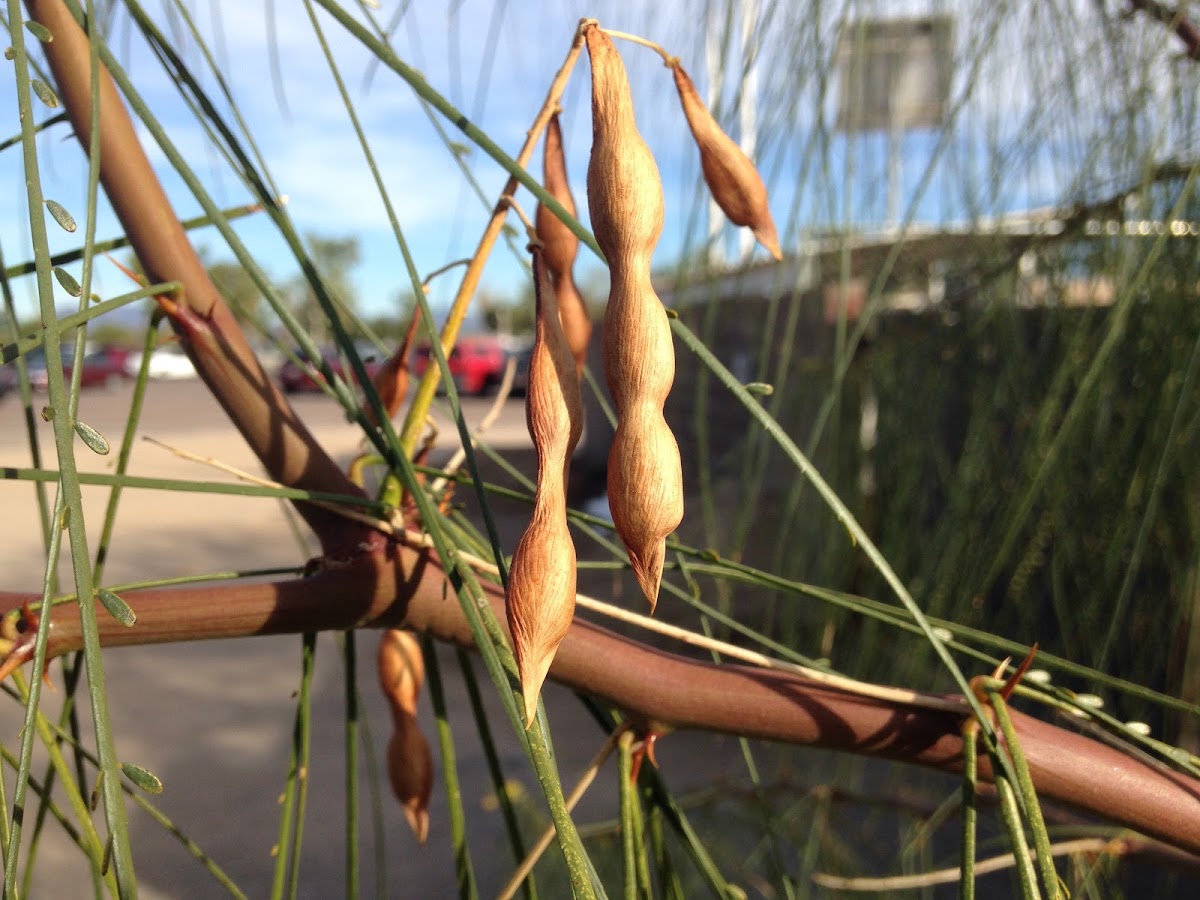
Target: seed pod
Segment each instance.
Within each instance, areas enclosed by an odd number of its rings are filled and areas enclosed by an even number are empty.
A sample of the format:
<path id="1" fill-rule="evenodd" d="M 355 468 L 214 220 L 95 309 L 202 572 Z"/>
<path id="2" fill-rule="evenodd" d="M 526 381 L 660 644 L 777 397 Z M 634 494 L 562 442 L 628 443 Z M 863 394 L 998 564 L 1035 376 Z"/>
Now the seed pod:
<path id="1" fill-rule="evenodd" d="M 565 483 L 570 459 L 582 429 L 582 406 L 575 364 L 562 332 L 555 297 L 539 247 L 533 247 L 536 315 L 535 341 L 530 359 L 526 405 L 527 425 L 537 453 L 537 485 L 532 520 L 516 546 L 510 569 L 506 597 L 506 611 L 523 692 L 527 728 L 534 720 L 539 691 L 557 649 L 569 629 L 575 610 L 576 554 L 566 519 Z"/>
<path id="2" fill-rule="evenodd" d="M 420 306 L 414 312 L 403 342 L 375 373 L 372 380 L 381 402 L 382 407 L 389 418 L 395 416 L 407 393 L 409 381 L 409 359 L 420 318 Z M 374 411 L 368 408 L 365 415 L 372 425 L 376 425 Z"/>
<path id="3" fill-rule="evenodd" d="M 418 642 L 410 632 L 393 629 L 384 632 L 378 652 L 378 677 L 381 688 L 389 703 L 393 720 L 393 733 L 388 743 L 387 758 L 389 782 L 419 842 L 424 843 L 428 830 L 428 807 L 432 789 L 432 756 L 430 748 L 416 717 L 417 698 L 424 679 L 424 661 Z"/>
<path id="4" fill-rule="evenodd" d="M 564 337 L 575 359 L 577 375 L 581 375 L 586 362 L 592 325 L 583 300 L 574 281 L 572 269 L 577 255 L 579 239 L 568 227 L 540 203 L 536 211 L 535 223 L 537 236 L 544 246 L 544 259 L 556 297 Z M 546 132 L 544 159 L 544 184 L 547 191 L 574 217 L 577 211 L 568 183 L 558 113 L 550 118 Z"/>
<path id="5" fill-rule="evenodd" d="M 380 686 L 385 696 L 393 707 L 415 716 L 418 696 L 424 680 L 424 661 L 417 638 L 410 632 L 398 629 L 390 629 L 383 633 L 378 654 L 378 675 Z"/>
<path id="6" fill-rule="evenodd" d="M 661 411 L 674 377 L 674 352 L 667 317 L 650 281 L 650 259 L 663 227 L 664 201 L 657 164 L 637 130 L 625 67 L 610 38 L 596 26 L 586 31 L 593 81 L 593 143 L 587 181 L 592 228 L 610 266 L 610 292 L 602 333 L 605 376 L 617 410 L 618 423 L 608 462 L 608 497 L 615 528 L 625 544 L 636 576 L 653 610 L 658 595 L 665 552 L 665 538 L 678 526 L 683 514 L 682 472 L 678 447 Z"/>
<path id="7" fill-rule="evenodd" d="M 721 129 L 700 97 L 693 83 L 681 65 L 676 60 L 671 66 L 684 112 L 700 152 L 703 175 L 715 200 L 728 218 L 737 225 L 750 227 L 758 241 L 778 260 L 782 259 L 777 232 L 769 208 L 766 188 L 754 164 L 736 143 Z"/>
<path id="8" fill-rule="evenodd" d="M 424 843 L 428 834 L 429 820 L 428 808 L 432 790 L 433 771 L 431 749 L 414 716 L 402 715 L 394 718 L 394 730 L 388 744 L 387 763 L 389 782 L 419 843 Z"/>

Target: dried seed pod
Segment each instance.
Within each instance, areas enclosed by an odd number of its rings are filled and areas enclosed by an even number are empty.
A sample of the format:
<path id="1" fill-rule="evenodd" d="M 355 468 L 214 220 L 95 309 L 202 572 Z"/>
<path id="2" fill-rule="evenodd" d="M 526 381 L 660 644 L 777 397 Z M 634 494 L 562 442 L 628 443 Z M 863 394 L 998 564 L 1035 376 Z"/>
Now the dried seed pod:
<path id="1" fill-rule="evenodd" d="M 415 718 L 407 715 L 394 716 L 394 730 L 388 744 L 387 763 L 389 782 L 419 843 L 424 843 L 427 837 L 429 822 L 428 808 L 432 790 L 433 773 L 431 749 Z"/>
<path id="2" fill-rule="evenodd" d="M 684 112 L 700 152 L 703 175 L 715 200 L 728 218 L 737 225 L 750 227 L 758 241 L 778 260 L 782 258 L 777 232 L 769 208 L 766 188 L 754 164 L 736 143 L 719 126 L 702 100 L 689 76 L 676 59 L 671 66 Z"/>
<path id="3" fill-rule="evenodd" d="M 653 610 L 658 595 L 665 552 L 665 538 L 678 526 L 683 514 L 682 472 L 678 446 L 661 412 L 674 377 L 674 352 L 667 317 L 650 281 L 651 255 L 663 228 L 664 202 L 657 164 L 637 130 L 628 80 L 620 57 L 610 38 L 596 26 L 586 31 L 593 81 L 593 143 L 587 181 L 592 228 L 610 266 L 610 295 L 603 323 L 603 347 L 606 378 L 617 409 L 618 423 L 608 462 L 608 498 L 616 530 L 627 547 L 635 575 Z"/>
<path id="4" fill-rule="evenodd" d="M 425 670 L 422 652 L 416 637 L 410 632 L 398 629 L 390 629 L 383 633 L 378 652 L 378 677 L 381 689 L 393 708 L 401 710 L 410 715 L 415 715 L 418 696 L 423 683 Z"/>
<path id="5" fill-rule="evenodd" d="M 530 361 L 526 399 L 527 425 L 537 453 L 537 488 L 531 522 L 517 544 L 510 568 L 506 597 L 506 611 L 523 692 L 527 728 L 536 714 L 537 697 L 556 650 L 570 627 L 575 607 L 576 553 L 566 520 L 565 485 L 570 458 L 582 429 L 582 406 L 575 364 L 562 332 L 554 292 L 546 272 L 540 248 L 533 247 L 536 314 L 535 341 Z"/>
<path id="6" fill-rule="evenodd" d="M 389 418 L 395 416 L 408 391 L 409 377 L 409 359 L 420 318 L 420 306 L 415 309 L 404 339 L 396 350 L 377 371 L 373 377 L 373 384 L 379 396 L 384 410 Z M 366 415 L 371 424 L 376 425 L 373 409 L 366 409 Z"/>
<path id="7" fill-rule="evenodd" d="M 416 717 L 417 700 L 424 678 L 424 661 L 416 636 L 406 631 L 393 629 L 384 632 L 378 652 L 378 677 L 381 688 L 390 705 L 393 721 L 393 732 L 387 748 L 387 764 L 390 784 L 419 842 L 424 843 L 428 830 L 428 807 L 432 789 L 432 756 L 430 748 Z"/>
<path id="8" fill-rule="evenodd" d="M 572 269 L 577 255 L 579 238 L 556 216 L 539 203 L 536 212 L 535 222 L 537 236 L 544 246 L 544 259 L 556 297 L 563 334 L 576 362 L 577 374 L 583 374 L 592 327 L 583 299 L 574 281 Z M 544 156 L 544 184 L 548 192 L 573 216 L 577 211 L 569 186 L 558 113 L 551 117 L 547 126 Z"/>

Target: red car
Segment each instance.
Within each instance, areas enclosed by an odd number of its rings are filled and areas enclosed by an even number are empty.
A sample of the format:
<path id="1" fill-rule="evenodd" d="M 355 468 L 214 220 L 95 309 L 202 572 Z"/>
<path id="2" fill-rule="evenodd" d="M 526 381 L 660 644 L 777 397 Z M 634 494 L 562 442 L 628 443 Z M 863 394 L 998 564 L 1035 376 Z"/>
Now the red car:
<path id="1" fill-rule="evenodd" d="M 460 337 L 447 359 L 449 369 L 454 379 L 456 390 L 461 394 L 482 396 L 501 382 L 509 356 L 499 338 L 488 335 Z M 417 348 L 412 363 L 412 372 L 415 377 L 421 377 L 430 363 L 432 355 L 430 346 Z"/>
<path id="2" fill-rule="evenodd" d="M 128 351 L 113 347 L 104 347 L 86 353 L 83 359 L 80 380 L 81 387 L 103 386 L 110 387 L 127 378 L 125 363 Z M 44 352 L 40 347 L 27 356 L 28 371 L 31 387 L 36 390 L 46 390 L 48 386 L 48 376 Z M 71 345 L 63 344 L 61 349 L 65 378 L 69 384 L 72 377 L 74 350 Z"/>
<path id="3" fill-rule="evenodd" d="M 321 388 L 307 367 L 301 367 L 288 358 L 281 368 L 278 377 L 284 393 L 307 392 L 317 392 Z M 353 372 L 348 366 L 344 367 L 340 356 L 335 349 L 323 350 L 323 357 L 335 374 L 354 384 Z M 368 377 L 373 377 L 380 364 L 375 349 L 359 350 Z M 303 351 L 297 350 L 296 355 L 302 360 L 307 359 Z"/>

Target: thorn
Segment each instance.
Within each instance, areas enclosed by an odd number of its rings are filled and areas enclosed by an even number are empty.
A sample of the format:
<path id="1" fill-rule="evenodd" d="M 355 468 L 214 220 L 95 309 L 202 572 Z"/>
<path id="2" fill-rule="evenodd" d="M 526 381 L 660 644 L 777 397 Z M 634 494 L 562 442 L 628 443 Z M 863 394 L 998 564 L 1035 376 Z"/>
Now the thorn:
<path id="1" fill-rule="evenodd" d="M 1038 650 L 1038 643 L 1035 642 L 1024 659 L 1018 667 L 1015 673 L 1007 680 L 999 692 L 1002 698 L 1007 701 L 1021 679 L 1031 666 Z"/>
<path id="2" fill-rule="evenodd" d="M 655 746 L 658 739 L 666 733 L 649 730 L 644 735 L 641 741 L 634 750 L 632 755 L 631 782 L 636 783 L 638 779 L 643 759 L 648 759 L 655 769 L 659 768 L 655 754 Z"/>

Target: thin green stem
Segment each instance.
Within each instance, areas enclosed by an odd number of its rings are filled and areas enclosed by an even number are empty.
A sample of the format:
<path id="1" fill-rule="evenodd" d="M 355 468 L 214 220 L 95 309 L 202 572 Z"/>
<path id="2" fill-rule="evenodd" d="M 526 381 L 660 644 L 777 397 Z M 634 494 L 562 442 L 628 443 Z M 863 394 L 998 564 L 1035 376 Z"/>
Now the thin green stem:
<path id="1" fill-rule="evenodd" d="M 961 872 L 959 886 L 959 893 L 961 900 L 974 900 L 975 892 L 975 875 L 977 820 L 976 792 L 978 763 L 977 732 L 974 723 L 968 723 L 963 730 L 963 766 L 961 816 L 962 820 Z"/>
<path id="2" fill-rule="evenodd" d="M 1059 880 L 1050 846 L 1050 840 L 1028 766 L 1004 699 L 999 690 L 989 690 L 988 694 L 1004 739 L 1004 748 L 1010 757 L 1018 779 L 1016 787 L 1029 824 L 1037 854 L 1038 873 L 1046 896 L 1056 899 L 1059 895 Z"/>
<path id="3" fill-rule="evenodd" d="M 637 876 L 634 840 L 635 832 L 633 808 L 637 805 L 636 786 L 633 780 L 632 757 L 633 733 L 626 730 L 621 736 L 618 743 L 618 788 L 620 804 L 620 829 L 624 878 L 624 900 L 637 900 Z"/>
<path id="4" fill-rule="evenodd" d="M 69 533 L 72 565 L 78 595 L 90 598 L 94 594 L 84 525 L 82 499 L 74 454 L 74 429 L 69 412 L 76 402 L 67 394 L 60 345 L 62 332 L 57 320 L 47 251 L 36 267 L 39 305 L 46 332 L 46 355 L 50 406 L 59 412 L 52 421 L 61 476 L 59 505 Z M 120 783 L 120 771 L 109 714 L 95 606 L 90 601 L 78 604 L 88 678 L 89 697 L 99 753 L 105 819 L 111 843 L 113 867 L 118 888 L 123 897 L 134 898 L 137 892 L 126 814 Z M 47 250 L 48 240 L 32 116 L 31 87 L 24 41 L 23 15 L 17 0 L 7 0 L 17 80 L 18 107 L 22 124 L 23 150 L 27 198 L 34 249 Z M 11 860 L 6 871 L 6 889 L 15 897 L 15 859 Z M 98 46 L 94 16 L 90 16 L 89 29 L 93 47 Z M 36 713 L 37 697 L 33 698 L 29 710 Z M 44 647 L 45 638 L 39 631 L 39 647 Z"/>
<path id="5" fill-rule="evenodd" d="M 1023 900 L 1036 900 L 1040 897 L 1037 886 L 1037 878 L 1022 825 L 1019 804 L 1011 783 L 1007 777 L 998 772 L 995 783 L 1002 819 L 1014 857 L 1017 877 L 1021 887 Z"/>
<path id="6" fill-rule="evenodd" d="M 381 516 L 387 512 L 378 501 L 363 497 L 291 488 L 241 483 L 209 482 L 104 473 L 80 472 L 76 474 L 79 484 L 141 489 L 250 497 L 265 497 L 293 500 L 297 499 L 345 506 Z M 0 480 L 32 481 L 53 483 L 61 477 L 61 471 L 4 466 L 0 470 Z"/>
<path id="7" fill-rule="evenodd" d="M 504 821 L 506 831 L 513 854 L 514 861 L 519 863 L 525 856 L 527 851 L 522 838 L 516 813 L 488 719 L 471 656 L 461 649 L 456 649 L 456 656 L 464 681 L 491 780 Z M 523 884 L 527 900 L 537 900 L 536 884 L 532 872 Z"/>
<path id="8" fill-rule="evenodd" d="M 281 900 L 289 891 L 290 860 L 293 855 L 298 857 L 300 848 L 299 837 L 293 838 L 293 831 L 298 835 L 301 830 L 302 796 L 306 792 L 308 750 L 311 722 L 311 685 L 314 668 L 316 642 L 314 633 L 307 633 L 302 636 L 300 681 L 284 792 L 282 798 L 277 842 L 273 850 L 275 862 L 271 896 L 272 900 Z M 298 886 L 293 882 L 290 886 L 293 892 Z"/>
<path id="9" fill-rule="evenodd" d="M 92 243 L 87 247 L 82 247 L 52 255 L 50 261 L 52 267 L 59 267 L 83 259 L 88 250 L 96 254 L 122 249 L 130 245 L 127 237 L 122 236 Z M 262 211 L 262 206 L 255 203 L 230 207 L 219 211 L 220 217 L 228 222 Z M 37 265 L 36 261 L 27 261 L 3 269 L 5 277 L 12 278 L 35 273 Z M 180 227 L 189 231 L 215 224 L 212 216 L 205 214 L 180 221 Z"/>
<path id="10" fill-rule="evenodd" d="M 139 288 L 133 292 L 91 305 L 87 308 L 67 315 L 58 320 L 58 328 L 60 332 L 66 332 L 114 310 L 136 301 L 161 294 L 168 294 L 178 290 L 180 286 L 178 282 L 168 282 Z M 7 363 L 44 344 L 46 337 L 45 330 L 40 329 L 24 337 L 15 340 L 0 347 L 0 363 Z"/>
<path id="11" fill-rule="evenodd" d="M 448 716 L 443 685 L 435 645 L 427 635 L 423 635 L 421 641 L 431 701 L 435 717 L 439 749 L 442 763 L 442 778 L 445 790 L 455 866 L 456 882 L 459 898 L 478 898 L 478 892 L 466 834 L 466 823 L 458 774 L 455 744 Z"/>

